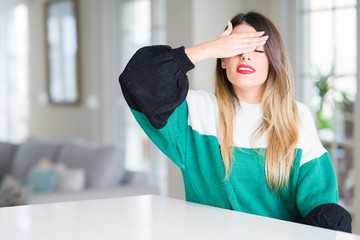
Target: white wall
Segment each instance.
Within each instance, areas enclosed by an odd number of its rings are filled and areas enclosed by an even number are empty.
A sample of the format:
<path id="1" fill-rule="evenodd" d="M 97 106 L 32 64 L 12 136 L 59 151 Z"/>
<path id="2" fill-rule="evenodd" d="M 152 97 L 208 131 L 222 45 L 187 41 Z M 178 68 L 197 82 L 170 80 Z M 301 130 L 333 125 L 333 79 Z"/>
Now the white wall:
<path id="1" fill-rule="evenodd" d="M 111 0 L 79 0 L 79 9 L 80 69 L 81 95 L 81 104 L 72 106 L 45 104 L 39 102 L 39 96 L 46 93 L 46 65 L 44 13 L 44 5 L 47 0 L 31 0 L 29 10 L 31 35 L 30 38 L 30 57 L 31 80 L 30 89 L 31 116 L 30 125 L 30 134 L 40 138 L 55 140 L 67 140 L 72 137 L 80 137 L 91 141 L 102 142 L 107 142 L 111 141 L 111 93 L 111 83 L 116 80 L 111 75 L 112 71 L 111 66 Z M 98 106 L 94 109 L 87 107 L 86 102 L 89 97 L 95 97 L 98 101 Z"/>
<path id="2" fill-rule="evenodd" d="M 242 1 L 236 0 L 211 1 L 207 0 L 194 0 L 192 7 L 193 22 L 192 23 L 192 33 L 193 37 L 192 41 L 192 45 L 194 45 L 211 40 L 215 38 L 222 33 L 227 25 L 227 21 L 229 20 L 243 9 L 243 5 Z M 214 79 L 216 59 L 210 59 L 205 61 L 198 63 L 193 71 L 193 77 L 190 82 L 190 87 L 193 89 L 201 89 L 214 92 L 214 86 L 215 82 Z"/>
<path id="3" fill-rule="evenodd" d="M 181 1 L 173 0 L 168 0 L 166 4 L 166 21 L 167 25 L 166 34 L 167 44 L 173 47 L 178 47 L 183 46 L 188 47 L 192 45 L 192 24 L 193 20 L 192 9 L 192 0 L 185 0 Z M 184 187 L 181 173 L 178 167 L 173 163 L 169 159 L 168 164 L 168 195 L 173 198 L 184 199 L 185 195 Z M 188 75 L 190 80 L 192 77 L 191 71 Z"/>

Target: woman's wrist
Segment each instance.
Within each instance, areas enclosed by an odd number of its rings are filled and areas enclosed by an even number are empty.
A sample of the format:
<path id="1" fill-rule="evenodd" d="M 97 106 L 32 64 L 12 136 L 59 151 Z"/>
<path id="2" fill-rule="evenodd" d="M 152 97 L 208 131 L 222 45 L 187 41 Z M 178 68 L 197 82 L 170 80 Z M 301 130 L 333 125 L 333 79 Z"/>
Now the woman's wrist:
<path id="1" fill-rule="evenodd" d="M 211 54 L 208 47 L 207 48 L 207 43 L 202 43 L 195 46 L 188 48 L 185 49 L 185 52 L 190 60 L 195 64 L 201 61 L 211 58 Z"/>

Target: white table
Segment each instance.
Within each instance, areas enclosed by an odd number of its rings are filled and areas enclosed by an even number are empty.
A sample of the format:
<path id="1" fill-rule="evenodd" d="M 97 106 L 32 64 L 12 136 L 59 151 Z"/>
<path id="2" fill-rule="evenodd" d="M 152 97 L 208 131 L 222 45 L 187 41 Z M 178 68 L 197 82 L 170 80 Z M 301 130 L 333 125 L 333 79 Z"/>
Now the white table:
<path id="1" fill-rule="evenodd" d="M 207 206 L 159 196 L 138 196 L 134 197 L 128 197 L 46 204 L 22 206 L 16 207 L 0 208 L 0 239 L 19 240 L 23 239 L 40 240 L 88 240 L 97 239 L 106 240 L 110 239 L 173 240 L 181 239 L 192 240 L 198 240 L 259 239 L 263 240 L 270 239 L 278 240 L 285 239 L 327 240 L 344 239 L 360 240 L 360 236 L 283 221 Z"/>

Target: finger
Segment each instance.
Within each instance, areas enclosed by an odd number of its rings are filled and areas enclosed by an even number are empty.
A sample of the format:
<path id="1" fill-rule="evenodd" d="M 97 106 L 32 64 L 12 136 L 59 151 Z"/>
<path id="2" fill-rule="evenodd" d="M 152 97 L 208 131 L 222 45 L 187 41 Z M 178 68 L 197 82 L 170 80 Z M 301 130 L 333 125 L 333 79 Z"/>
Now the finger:
<path id="1" fill-rule="evenodd" d="M 244 38 L 249 37 L 247 38 L 258 37 L 262 36 L 266 33 L 263 31 L 258 31 L 260 32 L 243 33 L 231 34 L 234 36 L 242 37 Z"/>
<path id="2" fill-rule="evenodd" d="M 250 52 L 256 49 L 256 45 L 255 47 L 251 47 L 243 49 L 242 52 L 243 53 Z"/>
<path id="3" fill-rule="evenodd" d="M 245 46 L 250 48 L 252 47 L 256 47 L 260 46 L 265 45 L 267 41 L 266 40 L 264 41 L 259 41 L 247 43 L 244 44 Z"/>
<path id="4" fill-rule="evenodd" d="M 255 50 L 257 48 L 256 46 L 254 47 L 241 48 L 237 49 L 237 50 L 235 54 L 235 55 L 239 55 L 245 53 L 251 52 Z"/>
<path id="5" fill-rule="evenodd" d="M 238 36 L 233 37 L 240 43 L 248 43 L 259 42 L 266 41 L 268 40 L 268 36 L 256 37 L 246 37 L 246 38 Z"/>
<path id="6" fill-rule="evenodd" d="M 256 48 L 265 44 L 267 42 L 265 41 L 259 41 L 257 42 L 245 43 L 241 44 L 241 47 L 237 48 L 237 51 L 241 53 L 252 51 L 256 49 Z"/>
<path id="7" fill-rule="evenodd" d="M 223 36 L 227 36 L 231 34 L 233 27 L 232 28 L 232 24 L 229 20 L 227 26 L 227 27 L 225 31 L 220 35 Z"/>

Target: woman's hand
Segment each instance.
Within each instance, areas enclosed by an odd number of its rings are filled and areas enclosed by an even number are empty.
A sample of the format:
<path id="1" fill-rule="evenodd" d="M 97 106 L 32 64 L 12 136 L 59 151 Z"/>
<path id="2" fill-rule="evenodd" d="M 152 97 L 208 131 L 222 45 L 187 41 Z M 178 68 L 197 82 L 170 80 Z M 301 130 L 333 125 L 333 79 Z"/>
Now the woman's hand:
<path id="1" fill-rule="evenodd" d="M 185 51 L 189 58 L 194 64 L 203 60 L 211 58 L 225 58 L 235 56 L 253 50 L 257 47 L 265 44 L 268 36 L 262 36 L 265 32 L 261 32 L 238 34 L 231 34 L 233 28 L 231 23 L 229 20 L 227 28 L 223 33 L 213 40 L 185 49 Z"/>

